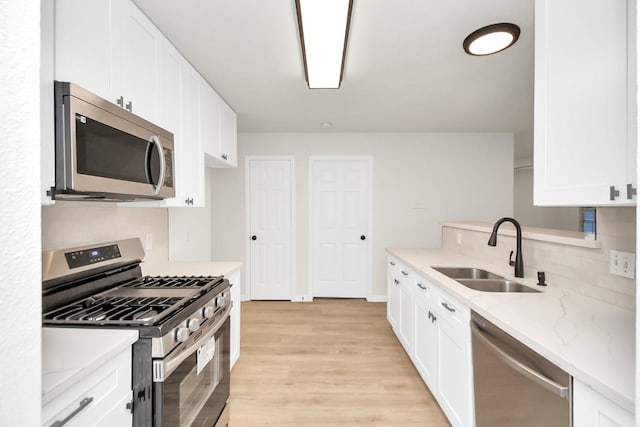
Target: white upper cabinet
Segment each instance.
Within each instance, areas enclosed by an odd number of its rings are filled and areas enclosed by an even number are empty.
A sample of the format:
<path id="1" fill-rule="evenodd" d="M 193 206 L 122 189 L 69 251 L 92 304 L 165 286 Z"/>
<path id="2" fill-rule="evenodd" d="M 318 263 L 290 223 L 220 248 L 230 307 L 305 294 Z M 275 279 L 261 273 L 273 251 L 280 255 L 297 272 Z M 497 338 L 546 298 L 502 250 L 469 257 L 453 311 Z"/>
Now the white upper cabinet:
<path id="1" fill-rule="evenodd" d="M 111 91 L 112 100 L 132 112 L 152 122 L 157 123 L 159 118 L 158 110 L 159 76 L 159 59 L 163 37 L 160 32 L 135 5 L 128 0 L 111 0 L 112 11 L 111 28 L 112 32 Z"/>
<path id="2" fill-rule="evenodd" d="M 636 96 L 635 9 L 633 0 L 535 0 L 535 84 L 534 205 L 572 205 L 581 206 L 604 205 L 635 205 L 637 198 L 634 193 L 637 186 L 636 169 Z"/>
<path id="3" fill-rule="evenodd" d="M 163 37 L 159 31 L 134 4 L 127 0 L 101 0 L 88 2 L 81 0 L 56 0 L 55 22 L 55 76 L 56 80 L 73 82 L 98 95 L 154 123 L 159 123 L 159 56 Z"/>
<path id="4" fill-rule="evenodd" d="M 111 99 L 110 67 L 111 57 L 110 24 L 110 0 L 55 0 L 55 80 L 73 82 L 106 99 Z M 51 92 L 53 92 L 53 83 L 51 83 Z"/>
<path id="5" fill-rule="evenodd" d="M 206 156 L 219 157 L 220 153 L 220 141 L 219 136 L 220 130 L 219 111 L 219 105 L 221 100 L 215 91 L 203 79 L 199 86 L 199 106 L 200 132 L 203 150 Z"/>
<path id="6" fill-rule="evenodd" d="M 202 142 L 207 166 L 212 167 L 237 167 L 237 118 L 236 114 L 216 92 L 204 81 L 204 80 L 201 82 L 200 101 L 200 114 Z"/>

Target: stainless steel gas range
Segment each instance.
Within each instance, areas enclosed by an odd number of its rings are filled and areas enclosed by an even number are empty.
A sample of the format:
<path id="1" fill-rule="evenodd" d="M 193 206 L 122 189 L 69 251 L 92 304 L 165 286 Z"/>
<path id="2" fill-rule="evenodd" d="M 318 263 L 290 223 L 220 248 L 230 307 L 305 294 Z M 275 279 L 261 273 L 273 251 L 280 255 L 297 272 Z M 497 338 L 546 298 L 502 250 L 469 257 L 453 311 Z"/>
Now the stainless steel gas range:
<path id="1" fill-rule="evenodd" d="M 212 276 L 188 277 L 142 276 L 140 265 L 145 255 L 140 240 L 136 238 L 48 252 L 43 253 L 43 326 L 137 329 L 140 337 L 133 347 L 132 373 L 133 401 L 130 405 L 134 427 L 213 427 L 226 426 L 228 422 L 230 324 L 229 315 L 231 307 L 229 283 L 225 278 Z"/>

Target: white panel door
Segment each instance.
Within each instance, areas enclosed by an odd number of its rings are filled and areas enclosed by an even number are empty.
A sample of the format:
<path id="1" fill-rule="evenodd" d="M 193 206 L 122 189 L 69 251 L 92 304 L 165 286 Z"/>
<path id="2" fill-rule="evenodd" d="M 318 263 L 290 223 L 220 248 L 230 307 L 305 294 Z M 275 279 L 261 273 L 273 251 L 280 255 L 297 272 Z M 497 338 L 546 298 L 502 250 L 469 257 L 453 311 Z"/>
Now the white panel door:
<path id="1" fill-rule="evenodd" d="M 250 296 L 252 300 L 291 300 L 291 295 L 292 246 L 291 241 L 292 224 L 291 209 L 291 182 L 292 160 L 256 160 L 252 159 L 248 161 L 249 171 L 249 192 L 250 262 Z"/>
<path id="2" fill-rule="evenodd" d="M 370 193 L 371 165 L 370 159 L 312 159 L 311 174 L 311 263 L 312 292 L 314 297 L 329 297 L 362 298 L 367 296 L 368 267 L 369 263 Z"/>

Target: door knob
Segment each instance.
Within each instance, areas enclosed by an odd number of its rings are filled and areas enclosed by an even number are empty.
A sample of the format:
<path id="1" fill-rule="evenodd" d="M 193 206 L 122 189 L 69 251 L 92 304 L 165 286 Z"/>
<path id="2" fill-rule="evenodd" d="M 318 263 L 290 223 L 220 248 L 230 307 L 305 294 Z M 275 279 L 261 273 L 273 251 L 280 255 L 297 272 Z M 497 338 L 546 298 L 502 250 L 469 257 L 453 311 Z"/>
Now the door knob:
<path id="1" fill-rule="evenodd" d="M 255 241 L 256 239 L 257 241 L 257 236 L 256 235 L 252 235 L 251 238 L 251 240 Z"/>
<path id="2" fill-rule="evenodd" d="M 361 235 L 360 238 L 360 239 L 364 241 L 366 238 L 366 236 L 365 235 Z"/>

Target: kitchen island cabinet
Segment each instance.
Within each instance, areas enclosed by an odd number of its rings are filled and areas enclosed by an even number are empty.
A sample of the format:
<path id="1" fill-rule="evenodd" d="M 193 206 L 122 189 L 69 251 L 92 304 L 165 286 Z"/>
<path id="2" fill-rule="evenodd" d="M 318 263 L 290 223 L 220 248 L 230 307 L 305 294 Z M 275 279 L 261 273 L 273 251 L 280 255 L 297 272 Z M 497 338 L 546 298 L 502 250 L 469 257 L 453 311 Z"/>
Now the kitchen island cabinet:
<path id="1" fill-rule="evenodd" d="M 535 101 L 534 124 L 534 205 L 555 206 L 636 205 L 637 196 L 636 157 L 637 143 L 635 95 L 636 91 L 636 55 L 635 0 L 535 0 Z"/>

